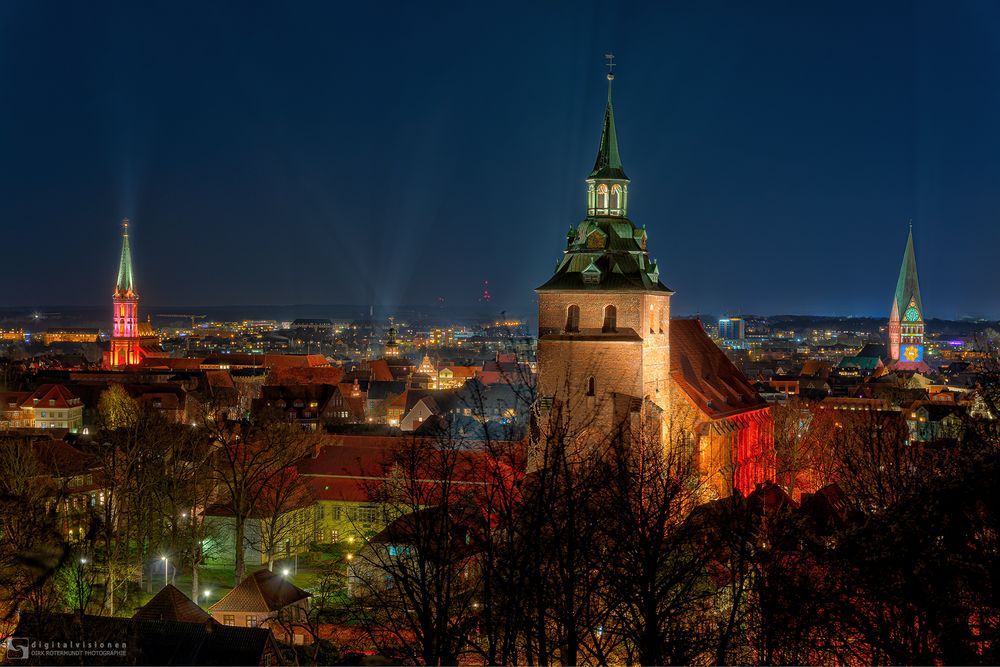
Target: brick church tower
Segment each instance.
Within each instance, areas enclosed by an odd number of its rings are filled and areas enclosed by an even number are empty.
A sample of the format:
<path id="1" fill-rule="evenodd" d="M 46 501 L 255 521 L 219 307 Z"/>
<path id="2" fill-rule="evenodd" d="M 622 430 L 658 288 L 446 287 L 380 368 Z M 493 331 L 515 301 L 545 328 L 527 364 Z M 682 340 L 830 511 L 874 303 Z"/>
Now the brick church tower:
<path id="1" fill-rule="evenodd" d="M 619 152 L 611 94 L 613 74 L 608 74 L 608 102 L 595 166 L 587 179 L 587 216 L 568 232 L 566 248 L 553 276 L 536 290 L 539 299 L 538 388 L 539 424 L 552 423 L 556 414 L 569 438 L 596 446 L 610 437 L 619 427 L 656 424 L 663 442 L 664 412 L 668 412 L 670 375 L 669 330 L 671 291 L 660 281 L 658 265 L 648 254 L 646 230 L 636 227 L 628 216 L 629 180 L 624 171 Z"/>
<path id="2" fill-rule="evenodd" d="M 122 249 L 117 280 L 113 298 L 113 325 L 108 365 L 112 369 L 119 369 L 138 364 L 140 360 L 140 336 L 138 322 L 138 296 L 134 287 L 132 263 L 128 232 L 129 222 L 127 218 L 122 221 Z"/>
<path id="3" fill-rule="evenodd" d="M 924 319 L 917 273 L 911 225 L 892 303 L 888 328 L 889 350 L 892 366 L 896 369 L 926 371 L 928 367 L 924 361 Z"/>

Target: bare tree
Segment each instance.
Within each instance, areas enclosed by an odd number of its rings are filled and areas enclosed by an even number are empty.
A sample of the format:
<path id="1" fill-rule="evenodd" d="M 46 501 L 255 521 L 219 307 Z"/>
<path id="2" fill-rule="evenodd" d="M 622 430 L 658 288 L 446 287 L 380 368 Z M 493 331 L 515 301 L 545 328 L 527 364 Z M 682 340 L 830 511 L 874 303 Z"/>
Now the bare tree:
<path id="1" fill-rule="evenodd" d="M 405 439 L 392 455 L 380 482 L 368 485 L 367 494 L 381 506 L 389 525 L 365 544 L 354 557 L 351 569 L 352 586 L 359 599 L 359 614 L 373 642 L 383 650 L 402 648 L 409 658 L 429 664 L 456 664 L 466 645 L 478 601 L 479 575 L 475 556 L 482 518 L 472 501 L 469 466 L 479 465 L 478 457 L 470 457 L 456 441 L 444 434 L 435 439 L 423 438 Z"/>
<path id="2" fill-rule="evenodd" d="M 284 474 L 286 469 L 306 455 L 313 447 L 315 438 L 295 425 L 283 420 L 265 418 L 234 423 L 218 420 L 208 420 L 206 425 L 212 439 L 217 445 L 212 477 L 220 490 L 220 501 L 233 517 L 235 525 L 235 582 L 241 581 L 245 573 L 245 545 L 247 521 L 258 513 L 273 481 Z"/>
<path id="3" fill-rule="evenodd" d="M 266 557 L 268 569 L 273 571 L 274 563 L 283 544 L 295 537 L 296 521 L 299 516 L 296 512 L 312 504 L 308 489 L 294 467 L 286 467 L 266 481 L 263 493 L 259 496 L 256 515 L 260 520 L 260 541 L 261 553 Z"/>

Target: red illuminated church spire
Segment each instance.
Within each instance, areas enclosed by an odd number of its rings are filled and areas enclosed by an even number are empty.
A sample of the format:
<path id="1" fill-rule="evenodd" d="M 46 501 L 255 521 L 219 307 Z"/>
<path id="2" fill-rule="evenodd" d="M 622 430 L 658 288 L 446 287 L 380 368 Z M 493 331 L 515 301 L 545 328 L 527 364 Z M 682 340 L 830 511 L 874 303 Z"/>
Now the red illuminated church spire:
<path id="1" fill-rule="evenodd" d="M 126 367 L 138 364 L 140 357 L 140 344 L 138 326 L 138 295 L 135 290 L 129 236 L 129 222 L 127 218 L 122 221 L 122 248 L 119 269 L 113 299 L 113 325 L 108 366 L 113 369 Z"/>

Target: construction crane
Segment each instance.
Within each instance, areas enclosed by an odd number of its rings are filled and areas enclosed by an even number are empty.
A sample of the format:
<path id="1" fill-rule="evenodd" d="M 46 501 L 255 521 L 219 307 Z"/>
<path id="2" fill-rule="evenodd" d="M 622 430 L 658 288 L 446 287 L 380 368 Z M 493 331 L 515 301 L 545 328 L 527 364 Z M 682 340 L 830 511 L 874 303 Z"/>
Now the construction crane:
<path id="1" fill-rule="evenodd" d="M 191 322 L 191 329 L 190 333 L 186 338 L 186 351 L 190 353 L 190 342 L 194 332 L 196 320 L 206 318 L 206 315 L 190 314 L 183 314 L 173 313 L 171 314 L 157 314 L 156 317 L 177 319 L 180 318 L 190 318 Z"/>

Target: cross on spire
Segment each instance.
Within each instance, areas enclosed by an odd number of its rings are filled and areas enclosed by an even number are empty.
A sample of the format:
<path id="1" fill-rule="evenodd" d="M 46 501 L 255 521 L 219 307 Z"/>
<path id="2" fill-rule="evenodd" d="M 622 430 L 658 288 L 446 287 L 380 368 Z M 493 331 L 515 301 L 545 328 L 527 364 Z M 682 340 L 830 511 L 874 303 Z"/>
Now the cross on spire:
<path id="1" fill-rule="evenodd" d="M 605 57 L 607 61 L 606 65 L 608 68 L 608 72 L 607 77 L 610 82 L 614 79 L 614 75 L 613 68 L 618 65 L 614 62 L 615 55 L 611 53 L 606 53 Z"/>

